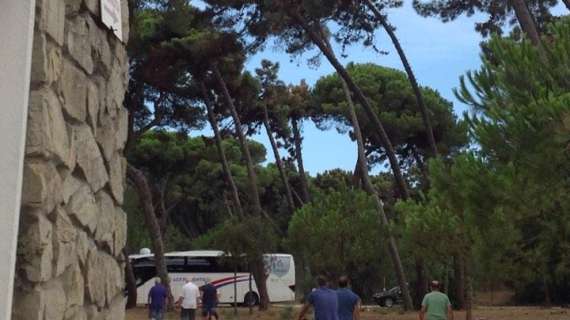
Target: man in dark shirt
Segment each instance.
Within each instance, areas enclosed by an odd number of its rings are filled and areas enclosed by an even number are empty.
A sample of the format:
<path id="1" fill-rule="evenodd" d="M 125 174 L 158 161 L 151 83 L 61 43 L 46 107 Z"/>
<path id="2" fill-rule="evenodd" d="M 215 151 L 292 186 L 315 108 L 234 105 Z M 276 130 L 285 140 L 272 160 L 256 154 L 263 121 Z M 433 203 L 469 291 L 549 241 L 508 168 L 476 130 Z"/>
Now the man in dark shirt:
<path id="1" fill-rule="evenodd" d="M 354 293 L 349 287 L 349 279 L 345 276 L 340 277 L 338 282 L 339 288 L 336 292 L 338 299 L 338 312 L 339 320 L 359 320 L 360 312 L 359 314 L 360 300 L 359 296 Z"/>
<path id="2" fill-rule="evenodd" d="M 153 320 L 163 320 L 165 312 L 166 306 L 166 300 L 168 296 L 166 288 L 160 283 L 160 279 L 157 278 L 154 285 L 149 292 L 148 296 L 149 314 L 149 318 Z"/>
<path id="3" fill-rule="evenodd" d="M 318 288 L 312 291 L 309 295 L 306 302 L 301 311 L 298 317 L 298 320 L 303 320 L 310 307 L 313 307 L 315 316 L 314 320 L 339 320 L 338 315 L 338 300 L 336 292 L 328 288 L 328 279 L 324 276 L 319 276 L 317 279 Z"/>
<path id="4" fill-rule="evenodd" d="M 211 320 L 213 316 L 217 320 L 219 319 L 216 309 L 218 302 L 218 295 L 217 288 L 209 282 L 201 288 L 202 294 L 203 317 L 206 319 Z"/>

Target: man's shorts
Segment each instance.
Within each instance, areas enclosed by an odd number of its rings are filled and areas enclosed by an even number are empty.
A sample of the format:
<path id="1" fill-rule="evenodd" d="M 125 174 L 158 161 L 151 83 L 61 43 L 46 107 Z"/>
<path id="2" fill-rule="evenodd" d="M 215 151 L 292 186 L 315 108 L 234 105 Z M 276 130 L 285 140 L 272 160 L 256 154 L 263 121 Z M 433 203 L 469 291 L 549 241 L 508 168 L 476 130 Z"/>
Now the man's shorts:
<path id="1" fill-rule="evenodd" d="M 153 320 L 163 320 L 164 318 L 164 310 L 151 310 L 150 313 L 150 319 Z"/>
<path id="2" fill-rule="evenodd" d="M 203 306 L 202 313 L 202 315 L 203 317 L 214 316 L 217 318 L 217 314 L 216 307 L 214 306 Z"/>
<path id="3" fill-rule="evenodd" d="M 182 308 L 181 313 L 181 320 L 195 320 L 196 316 L 196 309 L 188 309 Z"/>

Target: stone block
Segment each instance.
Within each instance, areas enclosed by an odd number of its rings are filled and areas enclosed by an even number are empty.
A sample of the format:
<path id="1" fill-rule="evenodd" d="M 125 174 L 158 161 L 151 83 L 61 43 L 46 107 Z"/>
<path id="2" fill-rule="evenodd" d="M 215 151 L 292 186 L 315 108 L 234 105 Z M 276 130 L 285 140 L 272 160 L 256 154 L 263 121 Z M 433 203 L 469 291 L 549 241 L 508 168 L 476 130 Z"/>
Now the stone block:
<path id="1" fill-rule="evenodd" d="M 115 60 L 112 67 L 111 73 L 107 82 L 106 93 L 107 100 L 106 103 L 107 110 L 114 116 L 115 116 L 119 109 L 123 107 L 123 102 L 127 85 L 127 69 Z"/>
<path id="2" fill-rule="evenodd" d="M 62 63 L 62 56 L 60 48 L 49 43 L 48 42 L 44 33 L 35 33 L 33 43 L 32 57 L 31 78 L 32 84 L 36 85 L 50 84 L 58 79 L 61 75 Z"/>
<path id="3" fill-rule="evenodd" d="M 123 290 L 125 286 L 125 279 L 122 265 L 118 263 L 115 259 L 108 255 L 106 255 L 105 262 L 107 271 L 105 292 L 106 300 L 107 305 L 112 305 L 113 301 L 116 298 L 123 295 Z"/>
<path id="4" fill-rule="evenodd" d="M 96 196 L 96 200 L 98 207 L 97 226 L 94 238 L 97 243 L 101 246 L 107 248 L 111 251 L 114 247 L 113 238 L 115 218 L 115 206 L 113 200 L 109 194 L 105 190 L 99 191 Z"/>
<path id="5" fill-rule="evenodd" d="M 63 182 L 62 194 L 63 198 L 63 203 L 68 204 L 70 200 L 72 195 L 78 191 L 82 184 L 81 180 L 71 174 L 69 174 L 65 179 Z"/>
<path id="6" fill-rule="evenodd" d="M 105 320 L 105 312 L 103 311 L 100 312 L 98 307 L 95 305 L 91 305 L 85 308 L 86 312 L 86 319 L 89 320 Z"/>
<path id="7" fill-rule="evenodd" d="M 89 237 L 86 233 L 82 231 L 78 231 L 77 244 L 77 255 L 80 263 L 84 266 L 86 265 L 87 260 L 90 248 L 93 246 Z"/>
<path id="8" fill-rule="evenodd" d="M 64 0 L 65 4 L 66 14 L 66 16 L 70 17 L 75 16 L 78 14 L 81 9 L 83 1 L 84 0 Z"/>
<path id="9" fill-rule="evenodd" d="M 55 208 L 57 204 L 61 203 L 62 199 L 61 187 L 62 183 L 59 175 L 54 165 L 40 161 L 41 162 L 35 162 L 29 161 L 24 164 L 22 196 L 22 205 L 39 209 L 46 214 L 52 212 Z"/>
<path id="10" fill-rule="evenodd" d="M 87 320 L 87 315 L 83 307 L 81 306 L 75 306 L 66 310 L 64 316 L 64 320 Z"/>
<path id="11" fill-rule="evenodd" d="M 60 45 L 63 45 L 64 38 L 65 6 L 65 1 L 61 0 L 39 0 L 36 5 L 39 12 L 38 23 L 39 30 L 46 33 Z"/>
<path id="12" fill-rule="evenodd" d="M 55 277 L 59 276 L 65 271 L 67 267 L 73 264 L 77 261 L 76 248 L 77 231 L 75 227 L 72 223 L 64 209 L 59 206 L 56 210 L 56 220 L 54 226 L 54 267 Z"/>
<path id="13" fill-rule="evenodd" d="M 49 280 L 52 276 L 53 244 L 52 246 L 53 227 L 49 220 L 43 215 L 38 215 L 37 220 L 30 224 L 20 233 L 18 245 L 18 269 L 22 269 L 28 281 L 35 282 L 44 282 Z"/>
<path id="14" fill-rule="evenodd" d="M 118 204 L 122 205 L 124 200 L 125 180 L 126 169 L 127 163 L 126 159 L 117 152 L 113 157 L 109 163 L 109 183 L 110 187 L 113 197 Z"/>
<path id="15" fill-rule="evenodd" d="M 83 172 L 93 192 L 99 191 L 108 182 L 109 178 L 100 150 L 94 137 L 90 129 L 87 125 L 83 125 L 76 127 L 74 127 L 73 134 L 74 147 L 76 148 L 77 160 L 77 164 Z"/>
<path id="16" fill-rule="evenodd" d="M 116 136 L 117 142 L 117 146 L 120 151 L 124 150 L 128 139 L 128 130 L 129 126 L 128 121 L 129 114 L 127 109 L 123 107 L 122 106 L 119 110 L 117 120 L 118 121 L 117 126 L 117 132 Z"/>
<path id="17" fill-rule="evenodd" d="M 100 4 L 101 0 L 84 0 L 85 5 L 88 10 L 89 10 L 91 14 L 95 15 L 96 17 L 100 17 Z"/>
<path id="18" fill-rule="evenodd" d="M 75 263 L 68 268 L 62 278 L 63 283 L 63 287 L 65 291 L 66 295 L 66 302 L 67 300 L 66 309 L 68 310 L 72 309 L 77 306 L 81 307 L 84 305 L 85 287 L 85 281 L 82 274 L 81 269 L 78 263 Z M 75 311 L 71 313 L 76 313 Z"/>
<path id="19" fill-rule="evenodd" d="M 115 117 L 108 112 L 100 113 L 99 120 L 100 125 L 97 130 L 96 139 L 100 147 L 104 157 L 109 164 L 113 157 L 118 150 L 118 122 Z"/>
<path id="20" fill-rule="evenodd" d="M 80 225 L 86 227 L 90 232 L 94 232 L 96 228 L 97 224 L 98 207 L 93 194 L 90 187 L 86 185 L 82 185 L 78 190 L 78 191 L 71 196 L 69 204 L 66 207 L 68 213 L 77 220 Z"/>
<path id="21" fill-rule="evenodd" d="M 64 66 L 62 78 L 60 84 L 64 100 L 63 108 L 67 115 L 79 122 L 83 122 L 86 118 L 87 112 L 87 90 L 88 78 L 85 73 L 68 61 Z"/>
<path id="22" fill-rule="evenodd" d="M 20 294 L 14 300 L 12 312 L 12 320 L 45 320 L 44 314 L 45 304 L 42 299 L 44 295 L 39 285 L 33 288 L 29 288 L 17 285 L 14 290 L 14 291 Z"/>
<path id="23" fill-rule="evenodd" d="M 123 268 L 113 257 L 103 252 L 97 250 L 93 250 L 89 254 L 87 265 L 86 290 L 87 296 L 90 302 L 100 307 L 111 305 L 116 301 L 115 299 L 123 294 L 124 280 Z"/>
<path id="24" fill-rule="evenodd" d="M 97 135 L 98 121 L 100 105 L 99 93 L 99 89 L 95 83 L 89 82 L 87 85 L 87 123 L 91 128 L 94 134 Z"/>
<path id="25" fill-rule="evenodd" d="M 64 320 L 64 315 L 66 308 L 66 295 L 63 286 L 62 282 L 58 280 L 53 280 L 48 283 L 42 286 L 42 302 L 45 306 L 44 319 L 57 320 Z"/>
<path id="26" fill-rule="evenodd" d="M 94 21 L 90 19 L 88 23 L 89 23 L 90 36 L 92 48 L 93 59 L 96 64 L 96 68 L 99 69 L 104 76 L 108 77 L 111 70 L 113 59 L 113 53 L 110 46 L 108 38 L 108 34 L 106 30 L 100 28 Z"/>
<path id="27" fill-rule="evenodd" d="M 125 212 L 120 208 L 116 208 L 114 227 L 113 244 L 113 253 L 116 257 L 120 257 L 122 254 L 122 250 L 125 248 L 127 240 L 127 216 Z"/>
<path id="28" fill-rule="evenodd" d="M 74 17 L 66 20 L 66 46 L 69 53 L 72 58 L 89 74 L 93 73 L 94 68 L 94 64 L 91 51 L 92 47 L 90 35 L 90 25 L 88 19 L 92 19 L 87 15 L 78 15 Z"/>
<path id="29" fill-rule="evenodd" d="M 73 168 L 75 161 L 72 150 L 70 146 L 70 139 L 66 129 L 66 125 L 62 110 L 62 105 L 60 101 L 52 90 L 48 88 L 32 91 L 30 95 L 30 102 L 28 116 L 26 143 L 26 155 L 31 156 L 39 156 L 56 160 L 56 164 L 63 164 L 69 168 Z"/>
<path id="30" fill-rule="evenodd" d="M 105 320 L 114 320 L 125 319 L 126 299 L 123 294 L 119 294 L 112 302 L 106 315 Z"/>

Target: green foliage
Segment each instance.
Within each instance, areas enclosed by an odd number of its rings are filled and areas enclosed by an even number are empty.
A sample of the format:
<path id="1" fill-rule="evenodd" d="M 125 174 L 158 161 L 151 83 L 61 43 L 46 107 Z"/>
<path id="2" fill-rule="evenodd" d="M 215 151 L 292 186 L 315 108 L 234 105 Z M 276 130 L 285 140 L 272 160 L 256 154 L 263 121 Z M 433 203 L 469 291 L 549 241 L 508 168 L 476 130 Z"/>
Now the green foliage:
<path id="1" fill-rule="evenodd" d="M 273 226 L 264 219 L 256 217 L 249 217 L 242 221 L 235 219 L 229 219 L 192 242 L 192 247 L 196 249 L 211 249 L 222 250 L 234 256 L 244 255 L 248 257 L 258 257 L 265 253 L 272 252 L 275 250 L 278 240 Z"/>
<path id="2" fill-rule="evenodd" d="M 570 69 L 566 57 L 570 57 L 570 21 L 566 20 L 552 26 L 549 32 L 552 38 L 545 47 L 549 59 L 543 60 L 536 49 L 528 43 L 495 37 L 486 45 L 489 50 L 483 58 L 481 70 L 467 75 L 457 93 L 458 97 L 472 106 L 474 112 L 467 117 L 471 135 L 479 147 L 476 153 L 460 155 L 447 163 L 441 160 L 433 161 L 430 167 L 431 189 L 424 203 L 403 203 L 397 207 L 405 217 L 407 231 L 417 247 L 421 243 L 433 243 L 439 254 L 467 253 L 477 268 L 474 274 L 481 280 L 492 280 L 510 283 L 526 301 L 539 302 L 545 296 L 527 295 L 529 288 L 549 289 L 554 300 L 567 299 L 563 292 L 567 289 L 570 261 L 566 248 L 570 247 L 570 228 L 569 165 L 568 156 L 570 100 L 568 76 Z"/>
<path id="3" fill-rule="evenodd" d="M 503 28 L 507 28 L 517 23 L 516 17 L 510 2 L 502 0 L 478 1 L 446 0 L 432 0 L 428 1 L 418 0 L 414 0 L 413 3 L 415 8 L 418 13 L 424 16 L 439 16 L 445 23 L 454 20 L 462 15 L 471 16 L 476 12 L 488 16 L 486 21 L 476 23 L 475 29 L 484 36 L 496 33 L 501 34 Z M 532 15 L 537 21 L 540 28 L 544 30 L 547 24 L 554 19 L 550 11 L 550 9 L 558 4 L 558 0 L 527 0 L 525 2 Z"/>
<path id="4" fill-rule="evenodd" d="M 383 252 L 381 228 L 379 219 L 376 213 L 373 199 L 362 191 L 341 188 L 340 190 L 332 190 L 323 194 L 316 194 L 314 201 L 297 210 L 290 221 L 287 245 L 299 257 L 305 257 L 306 261 L 314 274 L 327 273 L 335 276 L 349 272 L 356 280 L 384 258 Z"/>
<path id="5" fill-rule="evenodd" d="M 349 64 L 346 69 L 356 83 L 370 100 L 372 106 L 383 123 L 387 133 L 399 156 L 407 162 L 413 162 L 418 158 L 428 153 L 429 146 L 421 114 L 411 87 L 405 73 L 389 68 L 383 67 L 373 64 Z M 421 88 L 426 105 L 430 112 L 431 120 L 438 148 L 443 155 L 451 155 L 457 152 L 467 144 L 466 127 L 464 123 L 457 120 L 452 110 L 452 104 L 440 96 L 439 93 L 429 88 Z M 326 130 L 331 124 L 336 125 L 338 130 L 347 131 L 351 129 L 349 110 L 340 79 L 336 73 L 321 78 L 316 84 L 313 93 L 314 104 L 319 107 L 313 116 L 319 127 Z M 370 164 L 381 163 L 385 160 L 385 152 L 375 135 L 374 126 L 362 108 L 357 108 L 357 114 L 365 142 L 365 146 L 370 157 Z"/>

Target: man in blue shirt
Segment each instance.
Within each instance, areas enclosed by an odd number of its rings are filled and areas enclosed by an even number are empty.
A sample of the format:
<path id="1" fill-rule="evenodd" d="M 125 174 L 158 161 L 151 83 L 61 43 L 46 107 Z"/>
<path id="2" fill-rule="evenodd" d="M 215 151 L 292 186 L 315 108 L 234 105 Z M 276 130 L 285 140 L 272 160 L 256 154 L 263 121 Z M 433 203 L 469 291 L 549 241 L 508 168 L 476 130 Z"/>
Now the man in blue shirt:
<path id="1" fill-rule="evenodd" d="M 349 287 L 349 280 L 347 276 L 340 277 L 338 282 L 339 288 L 336 292 L 338 299 L 338 312 L 339 320 L 359 320 L 360 316 L 359 310 L 360 308 L 360 300 L 359 296 L 354 293 Z"/>
<path id="2" fill-rule="evenodd" d="M 149 318 L 153 320 L 163 320 L 165 312 L 166 306 L 166 301 L 168 294 L 166 289 L 160 282 L 160 278 L 155 278 L 155 284 L 149 292 L 148 296 L 149 314 Z"/>
<path id="3" fill-rule="evenodd" d="M 312 291 L 309 295 L 306 302 L 301 311 L 298 317 L 298 320 L 303 320 L 310 307 L 312 306 L 314 310 L 314 320 L 339 320 L 338 315 L 338 300 L 336 292 L 328 288 L 328 282 L 327 278 L 323 276 L 319 276 L 317 279 L 318 288 Z"/>
<path id="4" fill-rule="evenodd" d="M 217 288 L 212 284 L 209 281 L 201 288 L 202 294 L 203 317 L 208 320 L 211 320 L 212 317 L 218 320 L 218 315 L 216 309 L 218 302 L 218 295 Z"/>

